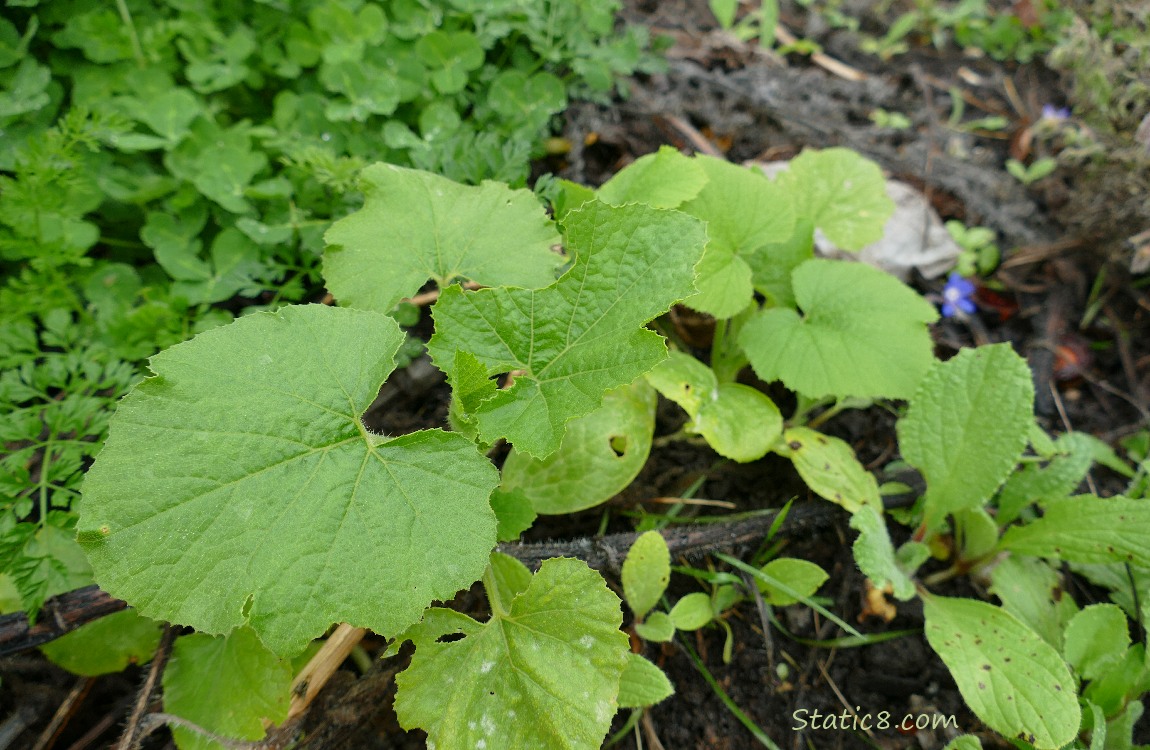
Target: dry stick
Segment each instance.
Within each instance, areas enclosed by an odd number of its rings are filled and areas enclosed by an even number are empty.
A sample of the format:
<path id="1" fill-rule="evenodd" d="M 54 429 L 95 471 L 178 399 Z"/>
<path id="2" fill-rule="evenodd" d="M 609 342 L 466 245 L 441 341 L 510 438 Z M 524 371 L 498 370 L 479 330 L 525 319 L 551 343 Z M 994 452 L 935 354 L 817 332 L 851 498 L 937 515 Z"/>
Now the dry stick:
<path id="1" fill-rule="evenodd" d="M 1067 433 L 1071 433 L 1075 432 L 1067 413 L 1060 395 L 1054 383 L 1050 381 L 1049 388 L 1053 397 L 1055 406 Z M 1091 471 L 1088 470 L 1085 476 L 1088 488 L 1093 495 L 1098 495 L 1098 490 Z"/>
<path id="2" fill-rule="evenodd" d="M 1137 370 L 1132 352 L 1129 332 L 1124 328 L 1119 328 L 1120 319 L 1110 303 L 1103 305 L 1103 310 L 1114 324 L 1115 336 L 1119 358 L 1123 367 L 1124 374 L 1131 390 L 1132 396 L 1126 396 L 1126 400 L 1133 404 L 1141 414 L 1144 420 L 1150 418 L 1145 404 L 1150 402 L 1150 395 L 1146 394 L 1137 375 Z"/>
<path id="3" fill-rule="evenodd" d="M 343 623 L 338 626 L 320 649 L 294 679 L 291 686 L 291 702 L 285 722 L 290 721 L 303 713 L 342 663 L 366 634 L 366 630 Z"/>
<path id="4" fill-rule="evenodd" d="M 171 714 L 160 712 L 156 712 L 147 715 L 140 722 L 139 739 L 141 741 L 162 727 L 167 726 L 173 726 L 191 731 L 223 746 L 229 750 L 263 750 L 270 746 L 264 741 L 253 741 L 238 740 L 217 734 L 184 718 Z"/>
<path id="5" fill-rule="evenodd" d="M 71 745 L 67 750 L 85 750 L 95 742 L 117 722 L 122 712 L 131 701 L 127 697 L 117 702 L 113 709 L 107 713 L 80 738 Z"/>
<path id="6" fill-rule="evenodd" d="M 651 718 L 649 709 L 644 709 L 641 720 L 641 724 L 643 731 L 652 750 L 665 750 L 664 746 L 661 742 L 657 734 Z"/>
<path id="7" fill-rule="evenodd" d="M 771 675 L 772 684 L 777 678 L 773 639 L 770 628 L 770 620 L 767 608 L 756 581 L 749 573 L 743 570 L 742 575 L 748 590 L 752 593 L 760 619 L 768 665 Z"/>
<path id="8" fill-rule="evenodd" d="M 165 625 L 159 645 L 152 660 L 148 674 L 138 695 L 136 704 L 131 714 L 127 725 L 117 746 L 117 750 L 135 750 L 137 742 L 141 735 L 142 721 L 159 683 L 159 679 L 170 652 L 176 629 L 170 625 Z"/>
<path id="9" fill-rule="evenodd" d="M 68 721 L 74 714 L 94 684 L 94 678 L 83 677 L 76 682 L 60 705 L 49 723 L 33 746 L 32 750 L 45 750 L 53 745 L 59 734 Z"/>
<path id="10" fill-rule="evenodd" d="M 441 293 L 439 288 L 418 294 L 403 301 L 419 307 L 425 306 L 435 302 L 439 297 Z M 477 282 L 468 281 L 461 285 L 464 289 L 471 290 L 476 290 L 482 287 Z"/>
<path id="11" fill-rule="evenodd" d="M 27 650 L 52 640 L 81 625 L 125 608 L 127 604 L 92 586 L 51 598 L 45 608 L 56 612 L 66 627 L 62 628 L 46 619 L 33 628 L 29 628 L 23 612 L 0 617 L 0 656 Z M 536 569 L 543 560 L 555 557 L 571 557 L 581 559 L 595 569 L 609 568 L 615 572 L 638 534 L 625 533 L 596 538 L 586 538 L 569 541 L 520 544 L 503 544 L 497 549 Z M 663 532 L 672 554 L 695 554 L 757 541 L 771 527 L 775 513 L 765 513 L 721 523 L 671 528 Z M 831 503 L 813 502 L 791 508 L 783 527 L 790 533 L 826 528 L 844 516 L 842 511 Z"/>
<path id="12" fill-rule="evenodd" d="M 688 139 L 697 152 L 721 159 L 726 158 L 721 150 L 708 139 L 697 129 L 687 121 L 673 114 L 664 114 L 663 119 Z"/>
<path id="13" fill-rule="evenodd" d="M 127 605 L 123 602 L 112 598 L 93 585 L 49 599 L 42 608 L 40 621 L 35 625 L 30 625 L 25 614 L 20 612 L 0 617 L 0 657 L 35 647 L 53 640 L 91 621 L 124 609 Z"/>
<path id="14" fill-rule="evenodd" d="M 815 52 L 809 56 L 813 62 L 829 72 L 846 80 L 858 82 L 868 78 L 867 74 L 821 52 Z M 775 27 L 775 37 L 785 45 L 796 44 L 797 38 L 786 28 L 780 24 Z"/>
<path id="15" fill-rule="evenodd" d="M 582 560 L 590 567 L 618 573 L 623 559 L 637 537 L 638 533 L 620 533 L 594 538 L 584 538 L 571 541 L 522 544 L 500 544 L 497 550 L 516 558 L 532 569 L 538 568 L 542 561 L 556 557 L 572 557 Z M 732 522 L 665 528 L 662 533 L 672 556 L 698 554 L 758 541 L 770 528 L 775 519 L 776 513 L 756 515 Z M 844 516 L 838 506 L 823 502 L 814 502 L 792 507 L 783 525 L 790 533 L 826 528 Z"/>
<path id="16" fill-rule="evenodd" d="M 833 660 L 834 652 L 832 651 L 831 657 L 825 666 L 820 662 L 816 662 L 817 665 L 828 685 L 844 707 L 847 713 L 854 718 L 856 722 L 856 727 L 858 724 L 858 715 L 846 699 L 835 682 L 830 676 L 828 669 L 830 661 Z M 863 727 L 864 732 L 873 740 L 877 740 L 872 730 L 865 727 Z"/>

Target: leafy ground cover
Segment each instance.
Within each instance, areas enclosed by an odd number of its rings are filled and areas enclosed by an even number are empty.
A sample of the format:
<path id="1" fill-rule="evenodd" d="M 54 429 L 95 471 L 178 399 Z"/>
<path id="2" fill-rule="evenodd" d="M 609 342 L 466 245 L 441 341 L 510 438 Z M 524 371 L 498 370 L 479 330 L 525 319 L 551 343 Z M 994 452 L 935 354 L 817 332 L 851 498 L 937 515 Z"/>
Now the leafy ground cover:
<path id="1" fill-rule="evenodd" d="M 1139 88 L 1116 67 L 1099 66 L 1127 104 L 1109 111 L 1027 66 L 1065 28 L 1057 16 L 1025 45 L 981 43 L 1009 66 L 960 58 L 926 5 L 880 50 L 873 30 L 896 17 L 860 16 L 860 37 L 830 8 L 783 8 L 785 21 L 876 78 L 889 76 L 879 61 L 909 54 L 919 69 L 891 86 L 833 83 L 821 69 L 803 73 L 829 93 L 756 90 L 751 72 L 767 64 L 761 54 L 720 32 L 701 3 L 628 8 L 633 20 L 680 35 L 667 76 L 646 80 L 630 105 L 574 108 L 568 119 L 569 181 L 540 185 L 560 223 L 551 225 L 527 194 L 500 187 L 464 188 L 432 175 L 384 166 L 365 171 L 365 208 L 328 231 L 323 277 L 343 308 L 295 307 L 245 318 L 155 358 L 152 379 L 124 402 L 109 448 L 91 473 L 80 538 L 104 585 L 149 615 L 195 626 L 202 634 L 167 633 L 131 614 L 103 626 L 124 636 L 122 647 L 95 649 L 111 660 L 83 664 L 61 639 L 47 654 L 81 674 L 112 671 L 170 650 L 163 694 L 181 746 L 203 743 L 191 724 L 250 739 L 287 714 L 290 674 L 313 655 L 280 660 L 341 619 L 397 636 L 430 601 L 482 581 L 391 643 L 392 659 L 371 663 L 387 644 L 370 638 L 351 660 L 365 676 L 336 678 L 306 720 L 312 747 L 425 746 L 420 727 L 443 747 L 504 738 L 506 747 L 538 741 L 593 747 L 606 732 L 629 744 L 693 747 L 940 747 L 966 731 L 992 747 L 1017 734 L 1036 747 L 1062 746 L 1083 727 L 1098 747 L 1129 747 L 1144 684 L 1139 583 L 1146 567 L 1139 499 L 1145 495 L 1145 296 L 1136 276 L 1145 201 L 1081 204 L 1096 185 L 1116 196 L 1137 178 Z M 64 402 L 57 416 L 19 391 L 16 405 L 57 431 L 19 445 L 16 512 L 35 520 L 39 558 L 59 575 L 88 563 L 70 556 L 73 518 L 63 513 L 80 480 L 75 466 L 58 482 L 35 461 L 84 462 L 68 451 L 69 430 L 94 425 L 135 378 L 131 366 L 95 367 L 74 352 L 92 340 L 67 312 L 11 328 L 21 351 L 53 354 L 19 370 L 26 384 L 43 371 L 56 378 L 36 398 Z M 878 168 L 833 147 L 843 142 L 924 186 L 967 250 L 967 269 L 993 270 L 999 244 L 1006 260 L 992 277 L 918 282 L 945 315 L 893 279 L 852 263 L 809 259 L 815 226 L 846 249 L 863 245 L 885 208 L 868 186 Z M 409 218 L 415 247 L 428 218 L 440 234 L 460 231 L 432 196 L 447 196 L 469 222 L 515 227 L 525 262 L 506 268 L 505 244 L 446 259 L 432 245 L 369 268 L 362 260 L 385 217 Z M 615 596 L 582 563 L 547 563 L 533 575 L 512 558 L 475 552 L 530 526 L 528 541 L 660 529 L 637 545 L 551 546 L 552 554 L 596 560 L 624 600 L 633 646 L 625 647 Z M 388 317 L 398 300 L 456 275 L 494 286 L 505 273 L 526 274 L 513 289 L 447 290 L 415 325 L 438 369 L 419 359 L 375 394 L 404 338 Z M 52 683 L 126 697 L 118 678 L 66 680 L 36 659 L 14 663 L 1 688 L 20 700 L 7 731 L 71 705 Z M 354 507 L 365 533 L 268 510 L 291 479 L 319 498 L 354 476 L 385 508 Z M 542 724 L 491 718 L 487 698 L 525 689 L 505 665 L 525 656 L 524 670 L 545 682 L 557 663 L 588 667 L 565 675 Z M 774 529 L 772 513 L 739 545 L 698 538 L 713 521 L 757 522 L 728 512 L 777 509 L 795 497 L 789 520 Z M 798 156 L 774 182 L 718 159 L 655 150 L 667 140 L 729 157 Z M 1087 37 L 1060 46 L 1072 76 L 1074 54 L 1139 56 L 1138 38 Z M 967 164 L 959 182 L 892 155 L 891 144 Z M 280 574 L 281 560 L 314 560 L 318 546 L 343 551 L 306 580 Z M 968 6 L 967 29 L 1014 28 L 1022 16 Z M 71 736 L 124 714 L 124 707 L 89 701 Z M 679 693 L 649 710 L 606 715 L 596 705 L 646 706 L 666 693 L 651 663 L 663 667 Z M 215 697 L 250 709 L 225 720 L 193 689 L 211 677 Z M 301 340 L 326 368 L 274 368 Z M 653 325 L 676 349 L 659 367 L 658 338 L 641 324 L 682 299 Z M 138 505 L 159 479 L 168 482 L 162 513 Z M 565 623 L 544 614 L 565 596 L 584 600 Z M 810 127 L 825 105 L 854 130 Z M 368 557 L 389 579 L 350 585 Z M 413 567 L 408 547 L 451 551 Z M 1009 184 L 983 214 L 977 190 Z M 469 443 L 494 447 L 499 479 Z M 910 400 L 909 409 L 862 408 L 878 398 Z M 964 107 L 1005 112 L 997 129 Z M 261 674 L 259 692 L 235 687 L 242 674 Z M 1064 162 L 1045 178 L 1034 168 L 1043 157 Z M 449 688 L 458 671 L 490 676 Z M 870 205 L 833 192 L 849 182 Z M 396 513 L 419 533 L 394 535 Z M 424 260 L 405 275 L 391 273 L 414 255 Z M 1076 491 L 1130 500 L 1066 499 Z M 445 496 L 461 516 L 443 524 Z M 203 361 L 227 362 L 227 372 L 202 370 Z M 891 726 L 859 726 L 887 712 Z M 568 263 L 549 250 L 562 236 Z M 593 208 L 578 208 L 603 181 Z M 147 473 L 136 457 L 156 453 Z M 566 682 L 588 691 L 573 701 Z"/>

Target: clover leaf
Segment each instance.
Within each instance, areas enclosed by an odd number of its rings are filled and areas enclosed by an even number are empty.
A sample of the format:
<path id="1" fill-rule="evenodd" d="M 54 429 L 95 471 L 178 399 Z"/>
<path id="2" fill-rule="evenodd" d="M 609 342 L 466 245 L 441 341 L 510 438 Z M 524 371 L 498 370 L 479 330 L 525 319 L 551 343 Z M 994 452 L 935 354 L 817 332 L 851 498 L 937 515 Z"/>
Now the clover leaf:
<path id="1" fill-rule="evenodd" d="M 455 383 L 460 351 L 470 352 L 490 375 L 515 371 L 514 384 L 477 402 L 470 414 L 485 442 L 506 438 L 521 452 L 543 459 L 559 448 L 568 421 L 598 408 L 605 392 L 643 375 L 667 356 L 663 338 L 642 326 L 694 291 L 694 266 L 703 252 L 704 235 L 701 223 L 685 214 L 637 205 L 614 207 L 593 200 L 565 217 L 567 248 L 575 257 L 573 267 L 552 285 L 540 290 L 493 288 L 469 292 L 453 286 L 445 290 L 433 309 L 436 332 L 427 345 L 433 360 Z"/>
<path id="2" fill-rule="evenodd" d="M 361 172 L 361 185 L 366 197 L 364 208 L 335 223 L 325 235 L 324 276 L 330 290 L 343 305 L 388 313 L 402 298 L 414 295 L 430 277 L 442 286 L 461 276 L 484 285 L 505 285 L 535 288 L 553 283 L 559 258 L 549 250 L 560 238 L 531 192 L 489 182 L 479 186 L 465 186 L 430 173 L 377 163 Z"/>
<path id="3" fill-rule="evenodd" d="M 393 634 L 413 623 L 432 600 L 445 599 L 479 578 L 495 541 L 495 520 L 487 500 L 498 479 L 495 471 L 466 438 L 432 429 L 391 439 L 370 433 L 359 420 L 388 374 L 403 336 L 393 319 L 378 313 L 317 306 L 301 306 L 251 315 L 166 350 L 150 361 L 154 373 L 121 401 L 104 448 L 86 478 L 78 532 L 98 581 L 107 592 L 129 602 L 145 616 L 193 626 L 204 633 L 225 634 L 247 622 L 278 655 L 297 652 L 334 622 L 343 621 Z"/>
<path id="4" fill-rule="evenodd" d="M 451 32 L 436 30 L 421 37 L 415 44 L 415 51 L 421 61 L 432 69 L 431 80 L 436 89 L 443 94 L 452 94 L 464 90 L 468 80 L 468 74 L 483 64 L 484 52 L 476 36 L 468 32 Z"/>

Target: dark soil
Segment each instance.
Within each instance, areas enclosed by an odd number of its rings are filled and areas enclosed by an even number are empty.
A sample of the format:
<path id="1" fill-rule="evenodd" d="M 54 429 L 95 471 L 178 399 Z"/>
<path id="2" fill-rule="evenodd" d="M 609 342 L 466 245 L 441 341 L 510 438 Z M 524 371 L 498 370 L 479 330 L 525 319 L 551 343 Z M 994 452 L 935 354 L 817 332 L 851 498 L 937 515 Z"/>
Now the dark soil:
<path id="1" fill-rule="evenodd" d="M 1150 398 L 1150 300 L 1130 279 L 1120 245 L 1095 222 L 1090 232 L 1060 213 L 1078 190 L 1077 175 L 1060 175 L 1025 188 L 1001 169 L 1013 142 L 947 131 L 948 87 L 959 86 L 988 113 L 1007 114 L 1020 130 L 1046 102 L 1064 102 L 1058 77 L 1038 64 L 1017 67 L 922 47 L 890 64 L 858 52 L 857 41 L 784 2 L 782 20 L 788 27 L 821 43 L 827 53 L 868 74 L 866 81 L 844 81 L 798 57 L 786 59 L 751 49 L 716 30 L 703 0 L 630 0 L 626 17 L 676 39 L 669 72 L 634 82 L 631 99 L 611 107 L 577 104 L 568 114 L 565 134 L 572 146 L 561 176 L 597 185 L 630 161 L 667 143 L 689 150 L 711 147 L 733 161 L 788 158 L 805 147 L 849 146 L 877 160 L 891 175 L 922 188 L 942 216 L 996 229 L 1008 253 L 993 293 L 984 290 L 979 314 L 970 322 L 945 321 L 937 327 L 938 355 L 946 358 L 963 346 L 1008 341 L 1031 360 L 1038 394 L 1037 410 L 1052 431 L 1081 430 L 1112 442 L 1145 427 Z M 964 731 L 981 735 L 985 747 L 1005 747 L 965 706 L 951 677 L 921 636 L 921 605 L 900 603 L 893 621 L 862 617 L 866 585 L 849 552 L 854 535 L 843 518 L 818 532 L 785 537 L 784 554 L 816 562 L 832 575 L 821 591 L 828 608 L 866 633 L 916 632 L 862 648 L 810 647 L 766 624 L 752 602 L 735 607 L 727 618 L 735 643 L 729 664 L 723 661 L 724 631 L 712 626 L 664 647 L 645 646 L 646 655 L 667 670 L 677 695 L 652 709 L 642 727 L 623 738 L 615 747 L 734 750 L 761 746 L 702 676 L 686 649 L 691 648 L 732 703 L 781 748 L 864 748 L 934 750 Z M 678 496 L 702 477 L 698 498 L 731 501 L 742 511 L 813 501 L 786 462 L 769 457 L 745 466 L 725 462 L 705 447 L 677 441 L 657 448 L 635 484 L 603 507 L 566 517 L 540 518 L 528 539 L 567 539 L 633 529 L 636 511 L 664 512 L 653 499 Z M 1 661 L 0 705 L 21 707 L 30 726 L 11 747 L 108 747 L 141 676 L 138 669 L 88 682 L 69 676 L 30 653 Z M 304 748 L 423 748 L 424 735 L 400 730 L 389 705 L 403 655 L 358 677 L 350 670 L 338 673 L 306 718 Z M 419 361 L 390 382 L 366 417 L 378 431 L 397 434 L 446 422 L 447 391 L 435 369 Z M 878 408 L 835 417 L 825 429 L 849 442 L 872 469 L 894 458 L 894 417 Z M 776 612 L 780 622 L 796 638 L 821 641 L 843 635 L 836 626 L 802 606 Z M 51 716 L 74 688 L 91 691 L 53 744 L 35 745 Z M 914 126 L 905 132 L 879 128 L 868 119 L 875 107 L 909 114 Z M 657 434 L 673 433 L 683 419 L 674 405 L 661 404 Z M 969 580 L 957 580 L 936 589 L 940 594 L 988 597 Z M 684 339 L 707 343 L 708 329 L 671 319 Z M 461 594 L 456 605 L 481 616 L 483 598 L 475 591 Z M 1116 478 L 1099 472 L 1093 479 L 1102 495 L 1121 488 Z M 672 595 L 699 590 L 690 578 L 675 576 Z M 1109 226 L 1127 226 L 1134 217 L 1109 216 Z M 689 562 L 700 567 L 720 564 L 703 555 Z M 106 730 L 96 738 L 81 737 L 103 721 Z M 922 291 L 937 291 L 941 282 L 917 281 Z M 898 727 L 906 718 L 935 728 Z M 956 137 L 965 157 L 950 156 Z M 754 549 L 733 549 L 730 554 L 748 556 Z M 167 739 L 157 737 L 148 746 L 163 747 Z M 864 25 L 880 23 L 863 12 Z"/>

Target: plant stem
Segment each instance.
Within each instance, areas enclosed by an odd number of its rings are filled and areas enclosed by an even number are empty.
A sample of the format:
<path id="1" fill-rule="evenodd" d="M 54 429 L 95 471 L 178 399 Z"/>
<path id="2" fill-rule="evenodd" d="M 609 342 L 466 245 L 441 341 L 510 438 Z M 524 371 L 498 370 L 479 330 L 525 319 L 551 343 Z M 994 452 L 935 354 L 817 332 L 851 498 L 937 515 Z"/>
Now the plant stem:
<path id="1" fill-rule="evenodd" d="M 116 4 L 121 18 L 127 31 L 132 46 L 134 58 L 141 69 L 146 68 L 146 61 L 134 23 L 125 0 L 116 0 Z"/>

